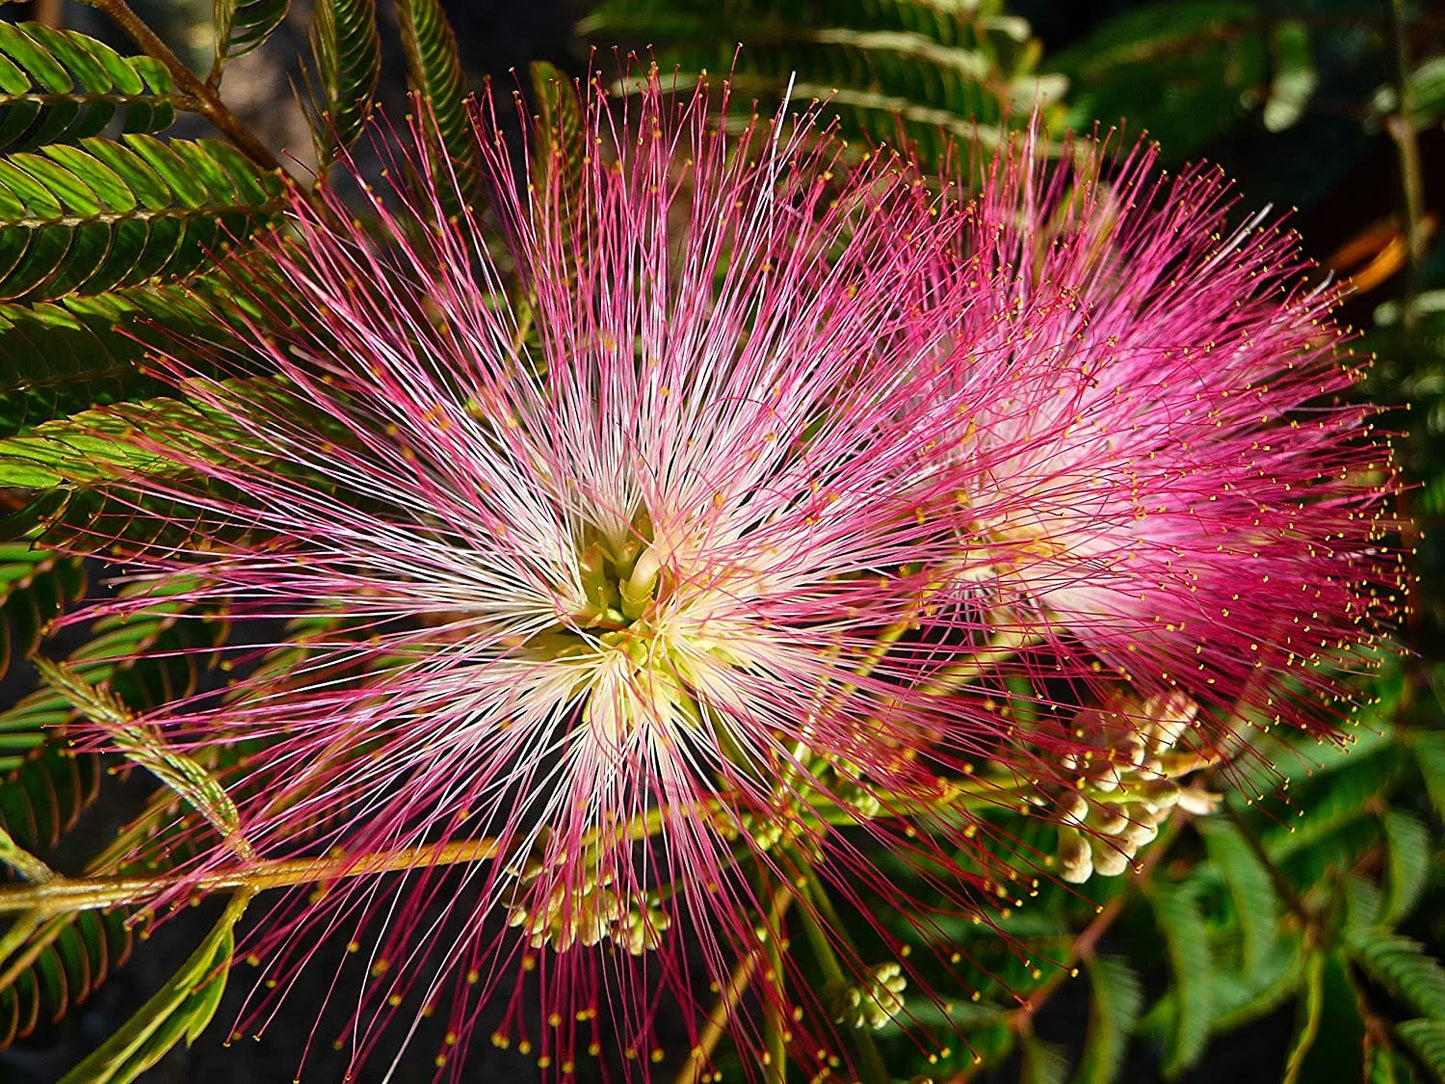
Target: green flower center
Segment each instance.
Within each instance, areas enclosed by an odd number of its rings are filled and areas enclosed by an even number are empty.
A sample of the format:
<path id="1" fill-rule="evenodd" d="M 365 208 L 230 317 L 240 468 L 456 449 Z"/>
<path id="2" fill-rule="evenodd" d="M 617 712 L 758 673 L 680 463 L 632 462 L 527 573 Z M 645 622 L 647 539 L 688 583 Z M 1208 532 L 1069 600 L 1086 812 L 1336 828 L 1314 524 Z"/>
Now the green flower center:
<path id="1" fill-rule="evenodd" d="M 620 631 L 642 620 L 655 605 L 662 589 L 663 569 L 660 557 L 652 544 L 650 520 L 643 513 L 634 522 L 630 531 L 619 541 L 611 541 L 598 537 L 585 544 L 578 556 L 578 566 L 585 603 L 573 616 L 578 628 L 597 628 Z"/>

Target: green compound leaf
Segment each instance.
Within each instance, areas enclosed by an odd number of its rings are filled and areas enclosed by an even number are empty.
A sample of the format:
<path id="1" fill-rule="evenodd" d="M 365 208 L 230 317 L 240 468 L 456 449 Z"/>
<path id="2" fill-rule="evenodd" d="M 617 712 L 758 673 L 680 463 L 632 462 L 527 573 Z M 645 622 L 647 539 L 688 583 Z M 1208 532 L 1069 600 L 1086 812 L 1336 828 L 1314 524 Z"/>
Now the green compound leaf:
<path id="1" fill-rule="evenodd" d="M 1084 1048 L 1074 1080 L 1075 1084 L 1109 1084 L 1118 1079 L 1130 1037 L 1136 1028 L 1143 1002 L 1140 979 L 1125 958 L 1108 956 L 1091 959 L 1086 966 L 1090 985 L 1091 1010 Z"/>
<path id="2" fill-rule="evenodd" d="M 1030 1034 L 1021 1040 L 1022 1065 L 1020 1075 L 1021 1084 L 1063 1084 L 1067 1079 L 1069 1064 L 1067 1052 L 1055 1044 L 1044 1042 L 1035 1035 Z"/>
<path id="3" fill-rule="evenodd" d="M 211 253 L 242 237 L 279 210 L 285 182 L 278 174 L 260 172 L 232 145 L 214 140 L 163 142 L 147 135 L 131 133 L 118 142 L 97 138 L 82 139 L 78 146 L 54 145 L 0 159 L 0 299 L 44 300 L 72 293 L 95 294 L 161 277 L 175 277 L 195 271 Z"/>
<path id="4" fill-rule="evenodd" d="M 1420 730 L 1410 733 L 1410 744 L 1416 765 L 1421 774 L 1428 794 L 1437 816 L 1445 819 L 1445 732 Z"/>
<path id="5" fill-rule="evenodd" d="M 217 924 L 171 979 L 114 1034 L 62 1078 L 60 1084 L 129 1084 L 183 1039 L 189 1044 L 201 1034 L 213 1016 L 223 992 L 234 951 L 234 928 L 252 897 L 244 891 L 232 898 Z"/>
<path id="6" fill-rule="evenodd" d="M 206 417 L 194 407 L 175 399 L 162 398 L 82 413 L 72 417 L 38 425 L 24 434 L 0 440 L 0 486 L 40 489 L 69 485 L 92 485 L 140 473 L 173 472 L 184 468 L 163 454 L 136 446 L 133 441 L 140 432 L 193 432 L 206 425 Z"/>
<path id="7" fill-rule="evenodd" d="M 1296 932 L 1281 934 L 1279 943 L 1250 972 L 1240 975 L 1221 974 L 1213 983 L 1215 1017 L 1211 1031 L 1221 1034 L 1260 1019 L 1297 997 L 1303 979 L 1305 960 L 1302 937 Z"/>
<path id="8" fill-rule="evenodd" d="M 1095 121 L 1112 126 L 1126 117 L 1130 128 L 1147 130 L 1174 157 L 1185 157 L 1247 116 L 1246 93 L 1271 82 L 1270 43 L 1264 33 L 1256 4 L 1237 0 L 1183 0 L 1174 3 L 1138 5 L 1105 23 L 1085 41 L 1052 55 L 1048 68 L 1067 77 L 1070 85 L 1070 127 L 1086 131 Z M 1297 80 L 1287 101 L 1297 101 L 1304 89 Z M 1290 119 L 1284 112 L 1275 113 L 1278 124 Z"/>
<path id="9" fill-rule="evenodd" d="M 1426 825 L 1415 816 L 1398 810 L 1389 810 L 1383 815 L 1388 858 L 1388 886 L 1382 925 L 1393 926 L 1409 915 L 1416 907 L 1424 891 L 1432 863 L 1431 833 Z"/>
<path id="10" fill-rule="evenodd" d="M 538 115 L 537 131 L 539 139 L 533 164 L 533 184 L 543 200 L 556 200 L 563 207 L 579 214 L 587 143 L 584 105 L 575 85 L 567 75 L 548 62 L 535 60 L 529 67 L 533 106 Z"/>
<path id="11" fill-rule="evenodd" d="M 396 7 L 408 63 L 408 79 L 410 88 L 424 103 L 431 115 L 432 127 L 456 179 L 456 185 L 465 196 L 474 192 L 480 176 L 478 146 L 464 100 L 467 93 L 466 81 L 459 57 L 455 35 L 438 0 L 397 0 Z M 433 178 L 444 196 L 452 191 L 452 181 L 447 175 Z"/>
<path id="12" fill-rule="evenodd" d="M 67 604 L 80 598 L 85 591 L 86 579 L 82 561 L 24 542 L 0 542 L 0 677 L 5 674 L 16 657 L 28 654 L 38 643 L 50 621 L 61 613 Z M 0 748 L 0 772 L 13 767 Z"/>
<path id="13" fill-rule="evenodd" d="M 1307 24 L 1300 20 L 1281 20 L 1272 27 L 1270 34 L 1274 70 L 1271 78 L 1268 97 L 1263 106 L 1262 121 L 1267 130 L 1273 132 L 1282 131 L 1299 121 L 1318 85 L 1318 76 Z"/>
<path id="14" fill-rule="evenodd" d="M 215 57 L 209 80 L 213 86 L 218 83 L 225 65 L 229 59 L 243 55 L 259 47 L 284 20 L 289 9 L 290 0 L 214 0 L 215 44 Z"/>
<path id="15" fill-rule="evenodd" d="M 1418 942 L 1382 929 L 1374 929 L 1350 935 L 1347 947 L 1352 958 L 1369 976 L 1390 991 L 1393 996 L 1423 1015 L 1438 1020 L 1445 1020 L 1445 969 L 1439 962 L 1423 953 L 1423 946 Z"/>
<path id="16" fill-rule="evenodd" d="M 10 153 L 54 143 L 72 143 L 82 138 L 97 135 L 119 114 L 124 132 L 158 132 L 173 123 L 177 107 L 188 103 L 173 92 L 171 77 L 162 64 L 149 57 L 124 57 L 103 43 L 82 34 L 32 23 L 18 24 L 0 23 L 0 153 Z"/>
<path id="17" fill-rule="evenodd" d="M 39 853 L 52 849 L 74 825 L 80 814 L 98 796 L 101 777 L 100 761 L 95 756 L 74 754 L 58 740 L 52 740 L 6 774 L 0 787 L 0 826 L 17 845 L 30 852 Z"/>
<path id="18" fill-rule="evenodd" d="M 1237 827 L 1222 819 L 1201 819 L 1196 825 L 1206 844 L 1209 856 L 1220 873 L 1228 890 L 1240 936 L 1240 972 L 1247 985 L 1253 985 L 1249 979 L 1267 961 L 1272 961 L 1280 938 L 1276 923 L 1280 910 L 1280 901 L 1268 871 L 1250 847 Z"/>
<path id="19" fill-rule="evenodd" d="M 108 689 L 98 687 L 82 678 L 72 668 L 38 657 L 35 662 L 44 682 L 74 705 L 86 719 L 106 734 L 111 744 L 132 762 L 146 769 L 205 819 L 241 859 L 252 859 L 255 855 L 240 833 L 239 813 L 229 795 L 212 774 L 194 758 L 172 746 L 155 726 L 136 719 L 134 713 Z"/>
<path id="20" fill-rule="evenodd" d="M 49 917 L 34 911 L 20 914 L 0 935 L 0 1048 L 28 1035 L 42 1018 L 57 1020 L 104 982 L 111 970 L 125 961 L 132 946 L 132 933 L 122 913 L 83 912 Z"/>
<path id="21" fill-rule="evenodd" d="M 1445 1080 L 1445 1020 L 1433 1019 L 1416 1019 L 1402 1022 L 1394 1028 L 1397 1035 L 1435 1075 L 1437 1080 Z"/>
<path id="22" fill-rule="evenodd" d="M 902 130 L 928 159 L 938 160 L 947 152 L 950 137 L 989 138 L 1003 121 L 1026 122 L 1034 104 L 1046 108 L 1061 95 L 1066 81 L 1057 75 L 1041 78 L 1034 71 L 1043 49 L 1025 20 L 1007 14 L 999 0 L 947 4 L 931 0 L 839 0 L 825 5 L 789 0 L 601 0 L 578 26 L 579 36 L 600 46 L 650 51 L 663 71 L 679 67 L 683 85 L 701 71 L 731 73 L 730 81 L 741 95 L 758 95 L 765 114 L 773 111 L 791 85 L 793 102 L 800 107 L 815 98 L 842 117 L 847 131 L 892 143 Z"/>
<path id="23" fill-rule="evenodd" d="M 1329 854 L 1332 843 L 1345 829 L 1371 816 L 1371 798 L 1386 792 L 1403 767 L 1398 746 L 1380 743 L 1326 764 L 1329 778 L 1325 780 L 1326 771 L 1317 772 L 1318 784 L 1310 790 L 1309 796 L 1296 798 L 1301 815 L 1290 823 L 1263 834 L 1263 843 L 1271 859 L 1279 863 L 1299 856 L 1318 867 Z"/>
<path id="24" fill-rule="evenodd" d="M 311 35 L 311 44 L 319 78 L 314 96 L 317 118 L 312 127 L 318 159 L 323 168 L 334 160 L 338 150 L 352 145 L 372 116 L 380 69 L 381 58 L 375 0 L 316 0 Z"/>
<path id="25" fill-rule="evenodd" d="M 531 103 L 537 117 L 537 142 L 532 151 L 530 178 L 537 221 L 559 222 L 565 232 L 564 246 L 570 251 L 576 251 L 576 264 L 581 265 L 589 256 L 587 249 L 589 231 L 575 229 L 588 213 L 583 200 L 584 164 L 587 146 L 585 106 L 575 84 L 566 74 L 545 61 L 533 61 L 529 69 L 531 80 Z"/>
<path id="26" fill-rule="evenodd" d="M 1343 914 L 1344 930 L 1348 932 L 1366 931 L 1380 924 L 1383 908 L 1384 896 L 1379 884 L 1373 879 L 1352 871 L 1345 874 L 1341 881 L 1341 891 L 1336 899 L 1343 902 Z"/>
<path id="27" fill-rule="evenodd" d="M 198 298 L 198 282 L 185 286 L 144 286 L 91 297 L 68 296 L 59 302 L 42 302 L 32 305 L 0 304 L 0 335 L 5 347 L 0 353 L 0 438 L 11 436 L 31 426 L 117 401 L 160 396 L 169 388 L 140 369 L 151 333 L 151 322 L 163 323 L 169 334 L 164 345 L 173 354 L 181 343 L 197 348 L 226 334 Z"/>
<path id="28" fill-rule="evenodd" d="M 1189 887 L 1182 885 L 1157 885 L 1148 897 L 1158 927 L 1164 941 L 1173 978 L 1167 999 L 1172 1003 L 1172 1016 L 1165 1046 L 1164 1065 L 1166 1076 L 1173 1078 L 1194 1065 L 1202 1054 L 1208 1041 L 1214 1009 L 1212 985 L 1213 971 L 1208 932 L 1197 900 Z"/>
<path id="29" fill-rule="evenodd" d="M 140 613 L 102 618 L 93 624 L 90 639 L 66 657 L 67 665 L 94 685 L 107 681 L 115 694 L 140 711 L 194 692 L 198 668 L 207 650 L 216 648 L 224 638 L 227 624 L 219 613 L 183 618 L 180 605 L 160 599 L 155 605 Z M 45 746 L 48 730 L 65 725 L 76 713 L 69 699 L 51 688 L 39 688 L 0 712 L 0 749 L 13 756 Z"/>
<path id="30" fill-rule="evenodd" d="M 123 961 L 131 948 L 131 933 L 120 914 L 79 913 L 56 916 L 27 911 L 0 927 L 0 1047 L 28 1034 L 40 1019 L 57 1019 L 102 983 L 113 965 Z M 0 781 L 0 834 L 27 852 L 46 852 L 73 828 L 81 812 L 92 803 L 99 792 L 101 770 L 98 756 L 74 755 L 57 741 L 50 741 Z M 21 874 L 31 880 L 44 879 L 45 869 L 38 867 Z"/>
<path id="31" fill-rule="evenodd" d="M 36 489 L 91 487 L 148 474 L 178 475 L 191 473 L 188 464 L 198 458 L 214 458 L 225 442 L 244 437 L 244 431 L 227 413 L 168 396 L 146 400 L 120 403 L 37 425 L 22 434 L 0 440 L 0 486 Z M 261 378 L 222 382 L 234 393 L 276 409 L 294 412 L 307 409 L 278 383 Z M 38 516 L 47 525 L 61 518 L 57 507 Z M 307 414 L 325 425 L 324 413 L 313 409 Z"/>

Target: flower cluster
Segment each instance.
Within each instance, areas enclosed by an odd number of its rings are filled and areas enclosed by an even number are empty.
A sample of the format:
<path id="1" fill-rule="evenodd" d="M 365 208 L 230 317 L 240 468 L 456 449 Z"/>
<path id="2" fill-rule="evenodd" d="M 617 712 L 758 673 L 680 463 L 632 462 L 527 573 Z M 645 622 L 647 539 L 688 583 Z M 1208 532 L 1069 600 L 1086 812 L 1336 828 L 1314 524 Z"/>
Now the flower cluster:
<path id="1" fill-rule="evenodd" d="M 1063 772 L 1076 774 L 1075 784 L 1056 801 L 1055 812 L 1062 824 L 1059 859 L 1060 877 L 1070 882 L 1083 883 L 1095 872 L 1111 877 L 1123 873 L 1140 848 L 1156 838 L 1161 823 L 1177 807 L 1199 816 L 1213 811 L 1221 797 L 1192 781 L 1181 784 L 1180 779 L 1205 766 L 1198 754 L 1174 752 L 1176 744 L 1197 718 L 1198 706 L 1178 690 L 1171 695 L 1151 697 L 1135 714 L 1096 708 L 1084 710 L 1071 724 L 1080 739 L 1096 745 L 1097 752 L 1067 753 L 1060 761 Z"/>
<path id="2" fill-rule="evenodd" d="M 482 1002 L 506 1003 L 503 1036 L 564 1067 L 604 1012 L 624 1075 L 644 1077 L 661 996 L 679 1005 L 699 1065 L 710 1057 L 705 997 L 752 974 L 791 918 L 809 927 L 828 993 L 771 970 L 723 1013 L 740 1042 L 755 1042 L 760 1011 L 791 1019 L 797 1056 L 817 1059 L 808 1029 L 877 1026 L 901 1014 L 909 964 L 861 961 L 839 922 L 871 922 L 871 900 L 911 913 L 907 887 L 874 859 L 887 852 L 920 871 L 929 906 L 987 915 L 994 886 L 1021 875 L 976 830 L 993 809 L 1029 808 L 1062 824 L 1060 875 L 1116 872 L 1174 804 L 1206 806 L 1174 781 L 1170 755 L 1202 763 L 1247 719 L 1318 725 L 1325 715 L 1270 699 L 1269 671 L 1291 667 L 1303 687 L 1330 692 L 1320 661 L 1364 641 L 1394 605 L 1392 560 L 1377 541 L 1390 468 L 1361 411 L 1334 403 L 1351 379 L 1333 360 L 1328 291 L 1308 290 L 1288 237 L 1255 221 L 1233 230 L 1217 178 L 1156 179 L 1146 150 L 1118 159 L 1090 143 L 1055 168 L 1023 144 L 1004 152 L 977 199 L 938 190 L 904 159 L 881 151 L 851 157 L 806 114 L 754 121 L 734 137 L 708 119 L 708 92 L 674 99 L 652 74 L 620 115 L 591 87 L 580 178 L 513 158 L 487 102 L 475 118 L 489 188 L 486 214 L 422 179 L 446 174 L 420 150 L 362 228 L 335 194 L 293 200 L 290 228 L 238 282 L 260 282 L 245 346 L 267 362 L 216 381 L 159 358 L 182 392 L 228 424 L 227 440 L 189 433 L 184 472 L 135 478 L 113 488 L 144 517 L 157 507 L 208 540 L 167 546 L 114 539 L 132 578 L 181 603 L 225 602 L 238 617 L 315 619 L 302 660 L 279 686 L 266 668 L 220 697 L 182 700 L 146 719 L 177 746 L 236 749 L 230 783 L 246 842 L 264 858 L 342 855 L 326 891 L 283 903 L 254 950 L 282 993 L 322 930 L 376 943 L 349 1056 L 360 1063 L 401 1006 L 451 1006 L 445 1061 L 460 1066 Z M 236 860 L 202 837 L 195 878 Z"/>

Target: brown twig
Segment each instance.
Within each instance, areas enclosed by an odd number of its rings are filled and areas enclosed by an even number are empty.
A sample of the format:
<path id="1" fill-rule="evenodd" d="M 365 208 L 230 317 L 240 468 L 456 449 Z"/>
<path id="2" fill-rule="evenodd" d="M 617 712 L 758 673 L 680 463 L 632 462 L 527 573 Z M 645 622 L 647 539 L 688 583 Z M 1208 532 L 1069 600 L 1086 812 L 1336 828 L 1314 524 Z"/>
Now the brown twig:
<path id="1" fill-rule="evenodd" d="M 35 22 L 48 27 L 58 29 L 63 27 L 64 23 L 62 0 L 36 0 L 32 17 Z"/>
<path id="2" fill-rule="evenodd" d="M 1187 817 L 1184 813 L 1176 812 L 1142 860 L 1126 889 L 1103 906 L 1095 917 L 1072 943 L 1063 967 L 1031 993 L 1017 1009 L 1010 1013 L 1008 1022 L 1011 1029 L 1020 1034 L 1026 1034 L 1031 1028 L 1033 1019 L 1068 977 L 1074 977 L 1077 964 L 1092 960 L 1099 942 L 1124 910 L 1138 886 L 1146 882 L 1159 862 L 1164 858 Z"/>
<path id="3" fill-rule="evenodd" d="M 46 915 L 140 904 L 182 885 L 198 894 L 234 890 L 257 891 L 325 881 L 482 861 L 496 857 L 497 847 L 492 838 L 404 848 L 374 854 L 257 861 L 188 879 L 183 877 L 107 876 L 81 878 L 57 877 L 39 883 L 0 888 L 0 914 L 35 913 Z"/>
<path id="4" fill-rule="evenodd" d="M 272 153 L 223 102 L 217 90 L 197 77 L 147 24 L 122 0 L 83 0 L 106 15 L 149 56 L 165 66 L 178 88 L 195 99 L 202 114 L 253 162 L 265 170 L 281 171 L 281 163 Z"/>
<path id="5" fill-rule="evenodd" d="M 710 1059 L 767 951 L 764 945 L 759 944 L 736 964 L 724 990 L 711 1010 L 688 1060 L 679 1070 L 674 1079 L 674 1084 L 699 1084 Z M 775 936 L 783 918 L 795 898 L 790 885 L 784 884 L 776 888 L 770 903 L 767 928 L 769 936 Z"/>

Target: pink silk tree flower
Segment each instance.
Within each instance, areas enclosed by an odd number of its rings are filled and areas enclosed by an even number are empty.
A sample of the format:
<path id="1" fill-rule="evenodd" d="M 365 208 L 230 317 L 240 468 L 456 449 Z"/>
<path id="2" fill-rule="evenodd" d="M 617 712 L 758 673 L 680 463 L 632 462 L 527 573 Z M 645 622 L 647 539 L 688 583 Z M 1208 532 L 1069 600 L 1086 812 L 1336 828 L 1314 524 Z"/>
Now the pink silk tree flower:
<path id="1" fill-rule="evenodd" d="M 814 866 L 851 898 L 864 885 L 908 906 L 843 825 L 933 863 L 930 906 L 975 906 L 994 860 L 983 854 L 966 870 L 951 855 L 973 840 L 961 813 L 918 833 L 902 814 L 997 745 L 998 717 L 978 704 L 948 705 L 933 682 L 1006 630 L 954 593 L 923 606 L 971 519 L 948 472 L 919 476 L 919 450 L 957 439 L 946 373 L 925 375 L 958 315 L 938 302 L 935 261 L 966 221 L 903 161 L 880 153 L 845 169 L 839 142 L 784 114 L 730 138 L 707 115 L 707 91 L 675 99 L 651 76 L 620 120 L 595 86 L 587 95 L 586 149 L 574 187 L 561 169 L 525 189 L 488 101 L 475 117 L 490 206 L 449 215 L 459 193 L 427 183 L 441 165 L 419 150 L 392 171 L 413 180 L 372 196 L 377 227 L 364 227 L 336 194 L 294 198 L 287 231 L 267 243 L 249 300 L 255 311 L 241 346 L 277 376 L 258 379 L 253 361 L 211 357 L 227 378 L 203 377 L 176 357 L 156 362 L 220 428 L 148 445 L 187 468 L 118 482 L 108 496 L 165 532 L 155 541 L 104 540 L 124 561 L 132 594 L 99 607 L 121 613 L 160 595 L 178 604 L 223 604 L 234 619 L 313 621 L 303 661 L 281 676 L 264 666 L 225 693 L 180 700 L 140 721 L 181 751 L 226 749 L 245 862 L 330 857 L 324 892 L 295 889 L 251 947 L 276 991 L 259 994 L 246 1023 L 260 1026 L 327 934 L 375 945 L 348 1039 L 352 1067 L 375 1055 L 386 1021 L 451 1013 L 438 1064 L 460 1073 L 484 1003 L 506 1006 L 499 1034 L 565 1077 L 579 1052 L 608 1048 L 626 1076 L 648 1076 L 657 1013 L 681 1018 L 699 1059 L 707 1006 L 792 908 L 822 921 L 801 887 Z M 808 1019 L 885 1021 L 901 1006 L 899 965 L 852 959 L 839 950 L 861 983 L 831 991 L 839 1011 L 802 986 L 803 1023 L 778 1010 L 807 1051 Z M 201 831 L 177 898 L 239 856 Z M 758 1003 L 787 998 L 776 975 L 728 1013 L 741 1040 L 756 1045 Z"/>
<path id="2" fill-rule="evenodd" d="M 1077 139 L 1050 163 L 1033 133 L 1018 137 L 990 167 L 960 244 L 939 262 L 943 294 L 967 296 L 945 357 L 953 378 L 944 395 L 958 403 L 957 441 L 935 468 L 952 475 L 973 515 L 957 570 L 1065 656 L 1081 654 L 1134 686 L 1134 699 L 1183 695 L 1208 709 L 1191 718 L 1192 747 L 1211 758 L 1237 747 L 1241 725 L 1284 723 L 1330 731 L 1341 673 L 1369 666 L 1365 647 L 1404 603 L 1400 554 L 1387 545 L 1396 480 L 1388 446 L 1369 426 L 1371 409 L 1344 400 L 1357 375 L 1337 359 L 1343 332 L 1328 316 L 1341 291 L 1317 280 L 1292 236 L 1263 213 L 1241 222 L 1228 185 L 1216 172 L 1196 167 L 1172 179 L 1155 168 L 1155 150 L 1144 143 L 1121 155 L 1097 140 Z M 1114 715 L 1127 742 L 1154 724 L 1146 711 Z M 1276 699 L 1281 677 L 1297 684 L 1293 695 Z"/>

